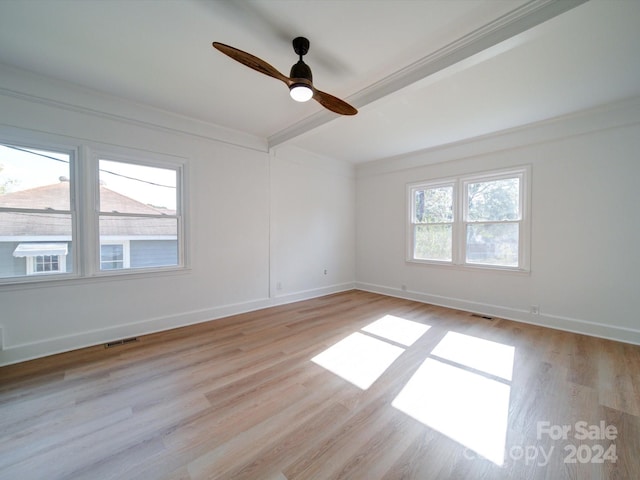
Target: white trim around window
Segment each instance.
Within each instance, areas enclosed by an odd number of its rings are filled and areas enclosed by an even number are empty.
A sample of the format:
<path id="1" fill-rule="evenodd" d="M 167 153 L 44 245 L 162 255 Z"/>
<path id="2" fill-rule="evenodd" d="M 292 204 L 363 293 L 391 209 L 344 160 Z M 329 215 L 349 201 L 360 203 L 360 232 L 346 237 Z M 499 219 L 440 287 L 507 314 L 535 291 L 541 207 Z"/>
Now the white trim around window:
<path id="1" fill-rule="evenodd" d="M 407 185 L 406 261 L 419 264 L 525 272 L 530 271 L 530 253 L 531 219 L 530 210 L 531 166 L 521 166 L 514 168 L 412 183 Z"/>
<path id="2" fill-rule="evenodd" d="M 187 208 L 185 191 L 187 163 L 186 158 L 115 146 L 96 146 L 78 140 L 76 144 L 66 136 L 62 143 L 57 136 L 0 128 L 0 146 L 5 148 L 3 173 L 0 177 L 0 221 L 0 247 L 0 286 L 19 285 L 125 275 L 143 275 L 186 271 L 188 260 L 185 221 Z M 117 268 L 105 269 L 101 259 L 101 244 L 122 244 L 123 259 Z M 51 246 L 56 242 L 67 242 L 69 254 L 26 252 L 34 244 Z M 13 168 L 9 154 L 30 155 L 41 162 L 46 161 L 60 168 L 52 175 L 34 160 L 18 158 L 12 162 L 20 167 Z M 159 197 L 146 190 L 163 187 L 172 193 L 164 198 L 167 204 L 155 200 Z M 108 166 L 111 183 L 106 193 L 102 193 L 100 182 L 104 177 Z M 37 255 L 49 257 L 49 265 L 38 268 Z M 158 182 L 154 177 L 156 173 L 168 173 L 169 182 Z M 118 184 L 120 180 L 135 182 L 134 188 L 125 188 Z M 52 260 L 51 255 L 57 255 L 57 263 Z M 38 200 L 33 202 L 29 194 Z M 28 170 L 23 167 L 33 164 Z M 48 175 L 41 179 L 43 172 Z"/>
<path id="3" fill-rule="evenodd" d="M 185 165 L 157 155 L 140 157 L 125 151 L 112 149 L 91 151 L 91 160 L 93 176 L 91 197 L 95 199 L 96 209 L 92 214 L 93 230 L 92 234 L 96 236 L 98 244 L 123 243 L 123 268 L 102 268 L 101 249 L 96 256 L 99 263 L 91 265 L 94 275 L 114 275 L 152 271 L 183 269 L 186 267 L 185 236 L 185 199 L 183 189 L 185 173 Z M 159 259 L 157 263 L 144 261 L 142 265 L 133 261 L 131 254 L 134 240 L 138 246 L 142 241 L 153 242 L 175 243 L 175 248 L 169 258 Z M 174 202 L 170 205 L 159 205 L 154 197 L 154 192 L 145 192 L 145 190 L 168 190 L 172 192 L 170 196 Z M 140 177 L 154 171 L 158 173 L 170 174 L 171 181 Z M 136 224 L 140 226 L 133 237 L 126 224 Z M 124 202 L 116 197 L 127 190 L 132 192 Z M 133 189 L 119 183 L 133 181 L 135 185 Z"/>
<path id="4" fill-rule="evenodd" d="M 130 268 L 130 244 L 129 240 L 118 240 L 104 239 L 100 245 L 100 270 L 105 271 L 126 269 Z"/>
<path id="5" fill-rule="evenodd" d="M 66 255 L 38 255 L 36 256 L 30 256 L 26 257 L 27 263 L 27 275 L 43 275 L 65 273 L 66 271 Z"/>

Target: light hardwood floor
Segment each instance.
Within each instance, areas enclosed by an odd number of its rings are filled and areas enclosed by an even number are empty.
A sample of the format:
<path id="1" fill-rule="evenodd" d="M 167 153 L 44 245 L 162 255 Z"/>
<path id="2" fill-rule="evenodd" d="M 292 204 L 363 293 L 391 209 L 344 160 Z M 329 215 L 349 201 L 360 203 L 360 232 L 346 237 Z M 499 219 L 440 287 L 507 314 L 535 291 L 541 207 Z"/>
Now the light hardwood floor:
<path id="1" fill-rule="evenodd" d="M 478 318 L 462 312 L 360 291 L 352 291 L 146 336 L 136 343 L 112 348 L 94 347 L 0 369 L 0 479 L 196 479 L 203 478 L 283 480 L 304 479 L 610 479 L 632 480 L 640 478 L 640 347 L 502 320 Z M 412 339 L 396 337 L 399 332 L 416 333 Z M 599 438 L 580 439 L 584 431 Z"/>

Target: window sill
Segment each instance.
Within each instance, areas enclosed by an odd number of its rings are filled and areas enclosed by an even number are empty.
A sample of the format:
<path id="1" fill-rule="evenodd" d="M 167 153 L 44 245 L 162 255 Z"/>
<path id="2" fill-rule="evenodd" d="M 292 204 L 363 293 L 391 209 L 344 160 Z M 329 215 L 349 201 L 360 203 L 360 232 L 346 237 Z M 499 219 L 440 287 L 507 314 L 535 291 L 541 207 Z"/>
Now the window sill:
<path id="1" fill-rule="evenodd" d="M 51 275 L 21 277 L 2 282 L 0 280 L 0 292 L 45 288 L 53 288 L 101 283 L 115 281 L 148 279 L 158 277 L 190 274 L 191 267 L 175 267 L 173 268 L 141 269 L 135 269 L 131 271 L 122 271 L 115 273 L 110 273 L 100 272 L 90 276 L 81 276 L 72 274 L 60 275 L 55 275 L 55 278 Z"/>
<path id="2" fill-rule="evenodd" d="M 405 263 L 410 266 L 431 267 L 448 270 L 473 272 L 487 272 L 505 274 L 526 275 L 530 275 L 531 270 L 526 268 L 509 267 L 505 267 L 490 265 L 462 264 L 455 264 L 451 262 L 444 262 L 424 260 L 406 259 Z"/>

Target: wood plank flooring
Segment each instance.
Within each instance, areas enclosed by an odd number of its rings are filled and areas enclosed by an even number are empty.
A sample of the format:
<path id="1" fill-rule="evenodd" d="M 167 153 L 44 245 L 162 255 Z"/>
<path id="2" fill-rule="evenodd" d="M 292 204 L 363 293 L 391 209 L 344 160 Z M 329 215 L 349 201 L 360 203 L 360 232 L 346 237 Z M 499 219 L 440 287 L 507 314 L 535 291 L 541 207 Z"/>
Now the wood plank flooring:
<path id="1" fill-rule="evenodd" d="M 325 479 L 617 479 L 640 479 L 640 347 L 497 319 L 487 320 L 462 312 L 360 291 L 352 291 L 142 337 L 137 343 L 106 349 L 100 346 L 0 368 L 0 479 L 262 479 L 266 480 Z M 369 378 L 369 387 L 357 387 L 360 378 Z M 407 340 L 396 336 L 401 332 L 415 335 Z"/>

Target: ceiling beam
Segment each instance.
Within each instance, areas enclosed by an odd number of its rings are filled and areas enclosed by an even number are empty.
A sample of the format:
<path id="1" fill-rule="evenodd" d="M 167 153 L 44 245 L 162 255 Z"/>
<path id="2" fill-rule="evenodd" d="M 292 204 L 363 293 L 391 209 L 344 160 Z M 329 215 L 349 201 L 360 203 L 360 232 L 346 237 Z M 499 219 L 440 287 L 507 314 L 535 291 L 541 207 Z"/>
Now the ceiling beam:
<path id="1" fill-rule="evenodd" d="M 351 105 L 360 108 L 419 81 L 457 63 L 492 47 L 582 4 L 588 0 L 532 0 L 508 13 L 413 63 L 346 98 Z M 287 142 L 339 117 L 339 116 L 324 109 L 270 136 L 267 140 L 270 149 Z"/>

